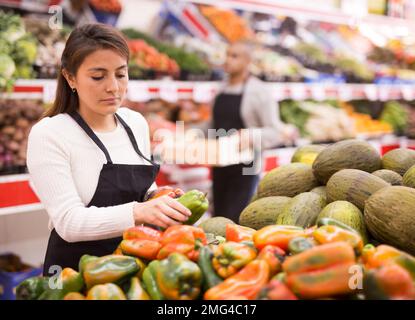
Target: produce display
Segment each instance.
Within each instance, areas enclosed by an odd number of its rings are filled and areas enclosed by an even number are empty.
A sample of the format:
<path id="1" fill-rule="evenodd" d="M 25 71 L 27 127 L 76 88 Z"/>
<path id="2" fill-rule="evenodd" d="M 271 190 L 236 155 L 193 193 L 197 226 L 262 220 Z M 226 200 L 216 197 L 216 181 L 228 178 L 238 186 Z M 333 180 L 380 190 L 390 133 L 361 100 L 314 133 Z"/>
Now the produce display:
<path id="1" fill-rule="evenodd" d="M 415 164 L 411 150 L 399 149 L 385 154 L 383 158 L 374 154 L 367 143 L 355 139 L 330 145 L 319 151 L 313 162 L 306 158 L 307 163 L 296 162 L 272 170 L 263 177 L 254 199 L 241 213 L 238 225 L 225 217 L 211 217 L 197 225 L 197 221 L 207 209 L 208 204 L 203 193 L 194 189 L 183 194 L 172 188 L 161 188 L 146 201 L 165 194 L 179 201 L 193 212 L 188 225 L 175 225 L 161 231 L 147 226 L 138 226 L 125 230 L 121 244 L 113 254 L 101 257 L 84 255 L 80 260 L 78 271 L 66 267 L 60 275 L 63 285 L 61 289 L 52 289 L 47 286 L 48 277 L 33 277 L 24 281 L 16 288 L 17 298 L 28 300 L 58 299 L 73 300 L 190 300 L 198 299 L 215 300 L 296 300 L 300 299 L 415 300 L 415 234 L 413 216 L 415 201 L 415 189 L 405 186 L 393 186 L 378 176 L 387 177 L 393 167 L 402 168 L 413 162 L 405 173 L 403 181 L 412 181 Z M 362 286 L 350 285 L 352 276 L 356 276 L 353 270 L 359 270 Z M 326 153 L 331 155 L 331 172 L 324 169 Z M 337 152 L 345 147 L 352 152 Z M 309 153 L 317 151 L 310 148 Z"/>
<path id="2" fill-rule="evenodd" d="M 33 65 L 37 55 L 37 43 L 35 37 L 31 34 L 27 32 L 20 16 L 14 15 L 0 11 L 0 90 L 11 89 L 15 79 L 20 78 L 34 78 Z"/>
<path id="3" fill-rule="evenodd" d="M 32 126 L 39 120 L 44 110 L 42 103 L 38 101 L 30 100 L 0 100 L 0 173 L 21 173 L 26 171 L 26 152 L 28 135 Z"/>

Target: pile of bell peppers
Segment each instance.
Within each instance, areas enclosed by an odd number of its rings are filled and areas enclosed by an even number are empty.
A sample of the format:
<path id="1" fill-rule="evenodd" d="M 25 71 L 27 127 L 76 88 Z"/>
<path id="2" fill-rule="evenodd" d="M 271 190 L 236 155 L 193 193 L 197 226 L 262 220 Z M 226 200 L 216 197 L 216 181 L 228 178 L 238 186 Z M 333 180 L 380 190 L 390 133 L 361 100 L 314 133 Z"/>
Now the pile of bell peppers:
<path id="1" fill-rule="evenodd" d="M 226 225 L 226 242 L 208 243 L 205 232 L 196 226 L 180 225 L 170 227 L 163 231 L 144 226 L 132 227 L 123 233 L 123 240 L 113 254 L 101 257 L 84 255 L 80 260 L 78 270 L 64 268 L 58 278 L 60 286 L 51 286 L 52 278 L 36 277 L 25 280 L 16 288 L 17 299 L 33 300 L 54 299 L 77 300 L 158 300 L 226 299 L 245 300 L 257 299 L 282 300 L 342 298 L 351 299 L 415 299 L 415 257 L 388 245 L 374 246 L 370 244 L 364 245 L 361 236 L 354 230 L 326 219 L 315 226 L 305 229 L 293 226 L 272 225 L 256 230 L 234 224 Z"/>

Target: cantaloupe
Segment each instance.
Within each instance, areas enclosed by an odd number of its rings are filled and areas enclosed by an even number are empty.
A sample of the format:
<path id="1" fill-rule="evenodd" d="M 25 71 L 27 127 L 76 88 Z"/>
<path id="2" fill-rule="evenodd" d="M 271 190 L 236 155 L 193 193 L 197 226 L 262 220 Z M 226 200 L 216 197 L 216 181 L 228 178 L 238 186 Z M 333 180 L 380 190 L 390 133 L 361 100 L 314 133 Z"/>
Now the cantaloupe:
<path id="1" fill-rule="evenodd" d="M 382 157 L 382 165 L 384 169 L 392 170 L 392 171 L 396 172 L 402 176 L 406 173 L 406 172 L 411 166 L 415 165 L 415 150 L 407 149 L 403 148 L 400 148 L 389 151 Z"/>
<path id="2" fill-rule="evenodd" d="M 392 185 L 402 185 L 403 181 L 403 178 L 397 173 L 393 171 L 385 169 L 381 169 L 374 172 L 372 174 L 378 177 L 391 184 Z"/>

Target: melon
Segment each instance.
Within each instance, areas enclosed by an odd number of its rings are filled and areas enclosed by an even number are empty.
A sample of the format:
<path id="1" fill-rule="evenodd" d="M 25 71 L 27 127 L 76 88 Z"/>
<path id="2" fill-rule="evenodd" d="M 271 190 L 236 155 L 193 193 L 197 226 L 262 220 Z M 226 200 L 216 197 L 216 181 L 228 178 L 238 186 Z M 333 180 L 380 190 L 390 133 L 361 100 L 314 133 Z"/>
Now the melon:
<path id="1" fill-rule="evenodd" d="M 283 196 L 292 197 L 304 192 L 309 191 L 319 185 L 313 174 L 311 165 L 300 163 L 292 163 L 273 169 L 265 175 L 258 185 L 257 194 L 258 199 L 271 196 Z"/>
<path id="2" fill-rule="evenodd" d="M 347 201 L 334 201 L 326 206 L 320 213 L 317 219 L 317 221 L 323 218 L 331 218 L 341 222 L 349 226 L 355 230 L 361 235 L 364 242 L 367 243 L 368 239 L 364 218 L 363 214 L 360 209 L 353 204 Z"/>
<path id="3" fill-rule="evenodd" d="M 225 217 L 217 216 L 216 217 L 208 218 L 198 225 L 198 227 L 202 228 L 205 232 L 206 233 L 211 233 L 217 236 L 225 237 L 226 235 L 226 225 L 229 224 L 236 224 L 232 220 Z"/>
<path id="4" fill-rule="evenodd" d="M 274 224 L 278 216 L 283 210 L 284 206 L 292 199 L 288 197 L 278 196 L 274 197 L 267 197 L 259 199 L 249 204 L 241 213 L 239 219 L 239 224 L 243 226 L 249 227 L 257 230 L 268 225 Z"/>
<path id="5" fill-rule="evenodd" d="M 391 184 L 392 185 L 402 185 L 403 181 L 402 176 L 395 172 L 390 170 L 385 169 L 381 169 L 374 172 L 372 174 L 378 177 Z"/>
<path id="6" fill-rule="evenodd" d="M 385 154 L 382 159 L 382 167 L 385 169 L 391 170 L 398 173 L 399 175 L 403 176 L 406 172 L 411 166 L 415 165 L 415 150 L 407 149 L 403 148 L 399 148 L 390 151 Z"/>
<path id="7" fill-rule="evenodd" d="M 403 186 L 391 186 L 382 189 L 372 195 L 367 201 L 364 212 L 366 226 L 373 237 L 380 242 L 394 246 L 408 252 L 413 255 L 415 254 L 415 189 Z"/>
<path id="8" fill-rule="evenodd" d="M 327 195 L 326 186 L 320 186 L 315 188 L 314 188 L 309 192 L 313 192 L 318 194 L 319 195 L 327 202 Z"/>
<path id="9" fill-rule="evenodd" d="M 290 225 L 299 226 L 305 228 L 309 227 L 316 224 L 317 218 L 319 214 L 326 204 L 326 203 L 322 197 L 316 193 L 312 192 L 306 192 L 298 195 L 291 199 L 284 208 L 282 213 L 278 216 L 276 220 L 276 224 L 285 225 Z"/>
<path id="10" fill-rule="evenodd" d="M 408 171 L 404 174 L 403 179 L 403 185 L 408 187 L 415 188 L 415 165 L 408 169 Z"/>
<path id="11" fill-rule="evenodd" d="M 381 159 L 380 155 L 375 148 L 365 141 L 350 139 L 351 140 L 346 140 L 335 143 L 327 147 L 319 153 L 313 164 L 313 171 L 315 176 L 322 184 L 326 184 L 330 177 L 335 173 L 343 169 L 356 169 L 368 172 L 372 172 L 381 168 Z"/>
<path id="12" fill-rule="evenodd" d="M 343 169 L 332 176 L 327 184 L 327 201 L 332 202 L 342 200 L 350 202 L 357 206 L 359 209 L 363 210 L 365 205 L 365 201 L 374 193 L 380 189 L 390 186 L 390 184 L 380 178 L 362 170 L 350 169 Z"/>
<path id="13" fill-rule="evenodd" d="M 325 149 L 325 146 L 319 145 L 307 145 L 297 148 L 297 149 L 292 157 L 291 162 L 293 163 L 298 162 L 312 165 L 314 161 L 320 152 L 324 149 Z"/>

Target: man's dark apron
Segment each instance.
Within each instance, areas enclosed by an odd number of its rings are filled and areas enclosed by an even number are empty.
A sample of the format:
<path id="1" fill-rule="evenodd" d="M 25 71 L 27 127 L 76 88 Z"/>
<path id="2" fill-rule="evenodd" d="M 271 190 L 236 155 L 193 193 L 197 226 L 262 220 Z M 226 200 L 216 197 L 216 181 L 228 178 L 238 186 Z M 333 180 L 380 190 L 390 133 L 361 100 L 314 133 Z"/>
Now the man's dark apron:
<path id="1" fill-rule="evenodd" d="M 248 204 L 255 191 L 258 180 L 258 175 L 243 175 L 242 171 L 244 167 L 252 167 L 253 163 L 248 164 L 239 164 L 222 167 L 214 167 L 212 170 L 213 186 L 214 216 L 224 216 L 238 223 L 240 213 Z M 222 93 L 217 96 L 213 108 L 213 124 L 215 130 L 224 129 L 227 131 L 234 129 L 238 130 L 246 128 L 241 115 L 241 105 L 245 89 L 245 85 L 241 94 L 232 94 Z"/>
<path id="2" fill-rule="evenodd" d="M 136 140 L 130 128 L 117 113 L 115 115 L 126 131 L 136 153 L 152 165 L 142 165 L 114 164 L 111 159 L 107 149 L 79 114 L 75 112 L 70 115 L 103 152 L 107 160 L 107 164 L 104 164 L 99 176 L 98 184 L 92 199 L 87 207 L 95 206 L 100 207 L 114 206 L 134 201 L 143 201 L 144 195 L 155 180 L 157 174 L 160 166 L 144 156 L 138 147 Z M 49 268 L 55 264 L 63 268 L 70 267 L 76 270 L 78 269 L 78 263 L 82 255 L 86 254 L 100 256 L 111 254 L 116 248 L 122 239 L 121 237 L 92 241 L 85 241 L 70 243 L 62 239 L 58 234 L 54 228 L 50 235 L 44 264 L 43 275 L 50 275 Z"/>

